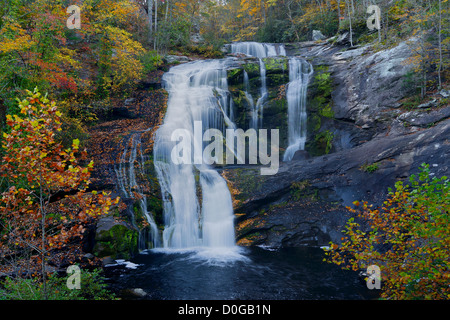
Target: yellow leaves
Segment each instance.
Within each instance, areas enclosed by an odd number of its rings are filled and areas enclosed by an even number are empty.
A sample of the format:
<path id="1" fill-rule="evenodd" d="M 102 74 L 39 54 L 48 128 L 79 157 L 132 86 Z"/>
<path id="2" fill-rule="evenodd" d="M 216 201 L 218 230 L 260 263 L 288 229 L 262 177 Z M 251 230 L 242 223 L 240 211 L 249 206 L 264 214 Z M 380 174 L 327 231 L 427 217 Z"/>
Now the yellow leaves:
<path id="1" fill-rule="evenodd" d="M 275 6 L 277 4 L 277 0 L 267 0 L 266 3 L 268 6 L 269 7 Z"/>
<path id="2" fill-rule="evenodd" d="M 79 139 L 74 139 L 72 143 L 72 147 L 74 150 L 78 150 L 79 149 L 79 145 L 80 143 Z"/>
<path id="3" fill-rule="evenodd" d="M 98 24 L 104 21 L 112 21 L 114 25 L 125 24 L 129 21 L 131 15 L 137 14 L 139 9 L 136 3 L 132 1 L 120 0 L 115 1 L 107 0 L 100 0 L 94 7 L 89 5 L 84 5 L 81 7 L 81 11 L 86 13 L 91 20 L 95 22 L 93 27 L 102 29 L 100 28 L 102 27 Z"/>
<path id="4" fill-rule="evenodd" d="M 75 50 L 71 50 L 65 47 L 61 47 L 57 53 L 56 53 L 54 58 L 55 62 L 61 63 L 63 65 L 74 69 L 75 70 L 80 70 L 82 67 L 80 62 L 74 59 L 76 52 Z"/>
<path id="5" fill-rule="evenodd" d="M 15 51 L 25 51 L 31 47 L 34 43 L 31 38 L 26 32 L 18 23 L 12 22 L 5 18 L 5 23 L 4 27 L 0 31 L 0 54 L 4 53 L 9 53 Z"/>
<path id="6" fill-rule="evenodd" d="M 101 31 L 104 35 L 101 41 L 103 42 L 106 47 L 111 47 L 113 53 L 112 56 L 106 55 L 102 58 L 103 63 L 108 65 L 111 69 L 111 75 L 104 75 L 101 82 L 104 91 L 118 90 L 128 85 L 134 85 L 139 81 L 142 75 L 143 66 L 138 57 L 145 52 L 145 50 L 140 43 L 132 39 L 132 35 L 128 32 L 122 29 L 108 25 Z"/>
<path id="7" fill-rule="evenodd" d="M 39 126 L 39 124 L 38 120 L 34 120 L 30 122 L 33 127 L 35 128 Z"/>

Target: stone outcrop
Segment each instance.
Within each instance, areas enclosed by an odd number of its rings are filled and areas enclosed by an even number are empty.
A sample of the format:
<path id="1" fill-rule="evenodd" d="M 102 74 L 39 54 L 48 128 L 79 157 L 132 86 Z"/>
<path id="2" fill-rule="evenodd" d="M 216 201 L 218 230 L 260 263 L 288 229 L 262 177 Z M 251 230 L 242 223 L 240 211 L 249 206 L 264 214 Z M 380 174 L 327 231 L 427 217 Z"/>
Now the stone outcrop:
<path id="1" fill-rule="evenodd" d="M 448 138 L 450 131 L 450 120 L 447 120 L 431 128 L 406 135 L 380 137 L 354 148 L 318 157 L 281 164 L 279 171 L 276 175 L 260 177 L 257 170 L 248 170 L 245 178 L 236 174 L 236 170 L 226 169 L 226 176 L 237 189 L 246 190 L 245 199 L 236 206 L 239 239 L 245 239 L 242 244 L 262 244 L 271 246 L 326 245 L 330 240 L 340 242 L 340 232 L 350 216 L 344 206 L 351 206 L 354 200 L 366 200 L 379 206 L 384 199 L 388 188 L 393 186 L 395 182 L 417 172 L 420 165 L 425 162 L 430 164 L 432 173 L 438 176 L 447 175 L 449 170 L 448 158 L 450 154 L 450 145 Z M 375 172 L 367 172 L 363 167 L 374 163 L 378 164 Z M 244 181 L 258 181 L 252 190 Z"/>
<path id="2" fill-rule="evenodd" d="M 238 242 L 243 245 L 263 245 L 277 247 L 298 246 L 302 245 L 315 246 L 327 245 L 330 240 L 339 243 L 343 227 L 350 216 L 346 206 L 351 206 L 354 200 L 364 200 L 379 206 L 385 200 L 388 189 L 398 181 L 418 172 L 421 163 L 430 164 L 432 174 L 437 176 L 448 175 L 449 171 L 448 159 L 450 151 L 448 138 L 450 131 L 450 108 L 441 102 L 443 95 L 437 95 L 434 100 L 413 107 L 404 105 L 405 98 L 411 96 L 411 90 L 405 83 L 405 77 L 412 70 L 406 59 L 413 54 L 414 38 L 390 49 L 375 52 L 371 46 L 343 48 L 340 41 L 325 40 L 321 43 L 307 42 L 286 45 L 287 54 L 300 56 L 310 60 L 316 71 L 310 83 L 311 93 L 308 98 L 309 142 L 328 132 L 330 147 L 327 152 L 317 153 L 314 148 L 303 154 L 299 154 L 290 162 L 281 164 L 278 173 L 272 176 L 260 176 L 257 168 L 225 169 L 224 173 L 234 192 Z M 323 92 L 324 82 L 315 82 L 315 76 L 325 74 L 316 79 L 324 79 L 329 75 L 332 81 L 329 96 Z M 318 103 L 313 101 L 318 94 L 323 96 Z"/>

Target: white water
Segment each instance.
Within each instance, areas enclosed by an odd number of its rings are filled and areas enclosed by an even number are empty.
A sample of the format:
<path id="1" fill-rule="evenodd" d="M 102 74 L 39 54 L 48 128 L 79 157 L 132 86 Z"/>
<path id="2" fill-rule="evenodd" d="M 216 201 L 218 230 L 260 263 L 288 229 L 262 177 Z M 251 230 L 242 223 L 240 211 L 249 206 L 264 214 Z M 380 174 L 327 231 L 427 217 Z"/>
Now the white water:
<path id="1" fill-rule="evenodd" d="M 235 128 L 232 98 L 228 89 L 226 68 L 235 62 L 232 58 L 220 60 L 197 61 L 173 67 L 162 79 L 169 94 L 168 105 L 164 122 L 155 135 L 154 162 L 161 188 L 165 221 L 165 227 L 162 237 L 162 247 L 176 252 L 201 248 L 207 257 L 216 256 L 216 253 L 236 252 L 233 210 L 231 196 L 225 181 L 216 170 L 205 164 L 174 164 L 171 158 L 171 153 L 178 141 L 171 141 L 171 134 L 178 129 L 186 129 L 190 134 L 192 143 L 201 149 L 203 142 L 195 140 L 194 121 L 203 121 L 203 133 L 206 129 L 213 128 L 223 131 L 227 128 Z M 287 93 L 289 112 L 289 147 L 284 157 L 290 160 L 297 149 L 304 148 L 306 133 L 306 94 L 307 84 L 312 71 L 311 65 L 303 60 L 292 57 L 289 63 L 290 81 Z M 244 70 L 244 84 L 246 96 L 254 110 L 252 122 L 254 128 L 261 126 L 263 104 L 267 98 L 266 69 L 262 58 L 270 56 L 287 54 L 282 46 L 253 43 L 238 43 L 232 45 L 232 52 L 239 52 L 260 58 L 261 80 L 260 96 L 255 104 L 249 92 L 249 82 L 248 75 Z"/>
<path id="2" fill-rule="evenodd" d="M 294 57 L 289 59 L 289 72 L 290 82 L 288 85 L 287 93 L 288 111 L 288 141 L 289 145 L 284 154 L 283 161 L 291 161 L 296 151 L 300 150 L 304 151 L 307 133 L 307 117 L 306 106 L 307 90 L 309 79 L 313 72 L 313 66 L 308 62 L 299 58 Z"/>
<path id="3" fill-rule="evenodd" d="M 255 104 L 252 96 L 249 92 L 248 74 L 244 72 L 244 84 L 245 96 L 251 107 L 251 120 L 250 127 L 256 129 L 262 128 L 263 112 L 264 103 L 267 101 L 268 95 L 267 87 L 266 68 L 263 58 L 278 56 L 286 56 L 284 45 L 280 44 L 279 45 L 253 42 L 239 42 L 231 44 L 231 53 L 236 54 L 243 54 L 254 57 L 259 58 L 261 86 L 260 90 L 260 94 Z"/>
<path id="4" fill-rule="evenodd" d="M 260 97 L 257 102 L 255 107 L 256 111 L 255 113 L 258 118 L 254 119 L 255 123 L 253 129 L 257 129 L 262 127 L 263 111 L 263 106 L 266 101 L 268 97 L 266 73 L 266 68 L 265 64 L 261 58 L 259 59 L 260 63 L 260 72 L 261 82 Z"/>
<path id="5" fill-rule="evenodd" d="M 145 177 L 145 166 L 144 168 L 145 158 L 142 148 L 141 138 L 144 131 L 132 135 L 130 139 L 126 144 L 120 160 L 119 167 L 115 169 L 118 185 L 122 195 L 126 198 L 135 198 L 137 199 L 141 212 L 145 217 L 149 225 L 149 241 L 152 247 L 159 247 L 161 243 L 158 229 L 151 212 L 148 212 L 147 201 L 146 197 L 143 192 L 141 185 L 137 181 L 135 164 L 137 161 L 138 169 L 138 174 Z M 140 233 L 140 237 L 139 245 L 140 249 L 145 249 L 145 245 L 141 239 L 142 238 L 146 239 L 147 238 L 144 234 Z M 133 220 L 132 222 L 137 229 L 134 219 L 134 213 L 132 212 L 133 216 Z M 129 143 L 131 146 L 129 149 Z M 135 194 L 139 195 L 136 197 Z"/>
<path id="6" fill-rule="evenodd" d="M 231 44 L 231 53 L 239 53 L 259 58 L 263 58 L 275 56 L 286 56 L 286 52 L 283 44 L 272 44 L 253 42 L 239 42 Z"/>
<path id="7" fill-rule="evenodd" d="M 170 139 L 175 129 L 186 129 L 190 134 L 194 144 L 201 145 L 203 142 L 194 140 L 194 121 L 203 121 L 203 133 L 206 129 L 215 128 L 222 131 L 229 126 L 234 127 L 232 120 L 233 108 L 227 84 L 226 71 L 227 64 L 232 63 L 233 59 L 199 61 L 181 65 L 171 68 L 169 72 L 165 74 L 163 79 L 166 89 L 169 93 L 167 112 L 163 124 L 156 133 L 154 151 L 154 162 L 161 187 L 165 219 L 165 229 L 163 233 L 163 247 L 172 249 L 207 248 L 235 248 L 234 216 L 231 197 L 226 183 L 219 173 L 207 165 L 179 164 L 174 164 L 171 158 L 171 153 L 177 142 Z"/>

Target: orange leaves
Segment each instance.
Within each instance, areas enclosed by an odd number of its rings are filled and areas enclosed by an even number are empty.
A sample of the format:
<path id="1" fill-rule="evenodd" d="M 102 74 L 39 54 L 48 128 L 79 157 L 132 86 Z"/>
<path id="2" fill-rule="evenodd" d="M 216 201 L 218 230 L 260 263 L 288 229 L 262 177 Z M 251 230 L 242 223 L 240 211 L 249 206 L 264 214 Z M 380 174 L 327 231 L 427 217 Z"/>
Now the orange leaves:
<path id="1" fill-rule="evenodd" d="M 2 146 L 4 150 L 0 171 L 11 187 L 0 195 L 0 220 L 4 229 L 11 236 L 0 240 L 8 247 L 11 243 L 43 254 L 53 249 L 65 246 L 73 239 L 82 236 L 84 225 L 100 215 L 108 214 L 111 206 L 117 203 L 118 198 L 113 202 L 108 194 L 85 193 L 93 166 L 92 160 L 87 166 L 80 165 L 78 161 L 86 159 L 86 150 L 80 151 L 80 140 L 74 139 L 72 147 L 64 150 L 61 144 L 55 140 L 55 131 L 61 128 L 60 114 L 55 103 L 50 101 L 35 88 L 34 92 L 27 91 L 29 97 L 19 102 L 20 115 L 8 116 L 6 124 L 9 128 L 3 136 Z M 75 193 L 74 195 L 59 196 L 60 193 Z M 55 195 L 61 201 L 54 202 Z M 15 247 L 9 247 L 13 252 Z"/>
<path id="2" fill-rule="evenodd" d="M 381 268 L 383 285 L 382 297 L 398 299 L 447 299 L 450 292 L 448 281 L 450 277 L 450 223 L 448 214 L 450 210 L 449 181 L 447 177 L 431 178 L 429 165 L 423 164 L 418 180 L 414 175 L 410 179 L 411 185 L 405 185 L 401 182 L 396 182 L 395 191 L 390 191 L 387 199 L 379 209 L 373 209 L 367 202 L 359 203 L 358 217 L 363 221 L 364 229 L 351 218 L 348 222 L 340 245 L 331 244 L 331 250 L 326 252 L 330 262 L 355 270 L 362 269 L 372 264 L 376 264 Z M 348 208 L 351 212 L 356 213 L 354 209 Z"/>

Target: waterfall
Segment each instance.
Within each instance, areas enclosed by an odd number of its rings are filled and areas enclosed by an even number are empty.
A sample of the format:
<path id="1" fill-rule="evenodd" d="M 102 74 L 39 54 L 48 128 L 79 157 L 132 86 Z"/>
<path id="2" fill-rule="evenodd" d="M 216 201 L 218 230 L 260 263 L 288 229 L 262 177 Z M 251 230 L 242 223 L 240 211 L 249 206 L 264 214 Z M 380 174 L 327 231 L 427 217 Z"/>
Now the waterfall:
<path id="1" fill-rule="evenodd" d="M 145 157 L 142 148 L 142 134 L 147 131 L 132 134 L 131 139 L 126 142 L 124 150 L 121 156 L 119 165 L 115 169 L 117 179 L 117 183 L 121 194 L 124 198 L 133 198 L 137 200 L 141 212 L 149 225 L 149 230 L 148 234 L 150 246 L 155 247 L 160 247 L 160 238 L 157 226 L 153 218 L 152 213 L 148 212 L 147 199 L 140 184 L 137 181 L 136 174 L 144 176 L 145 174 Z M 138 245 L 140 249 L 145 249 L 145 244 L 147 236 L 136 226 L 134 212 L 131 211 L 132 219 L 132 223 L 135 228 L 139 230 L 139 243 Z M 136 173 L 135 162 L 138 166 L 138 172 Z M 127 147 L 131 144 L 130 148 Z"/>
<path id="2" fill-rule="evenodd" d="M 296 151 L 300 150 L 304 150 L 305 146 L 307 131 L 307 117 L 306 106 L 307 90 L 309 79 L 313 72 L 313 66 L 308 62 L 299 58 L 294 57 L 289 59 L 289 75 L 290 81 L 287 88 L 288 116 L 288 141 L 289 145 L 284 154 L 283 161 L 291 161 Z"/>
<path id="3" fill-rule="evenodd" d="M 263 58 L 277 56 L 286 56 L 286 52 L 283 44 L 273 44 L 253 42 L 237 42 L 231 44 L 231 53 L 239 53 L 259 58 Z"/>
<path id="4" fill-rule="evenodd" d="M 264 102 L 267 100 L 268 96 L 267 86 L 266 71 L 266 67 L 262 59 L 261 58 L 259 59 L 260 63 L 260 73 L 261 81 L 260 96 L 256 104 L 255 108 L 256 110 L 255 115 L 260 117 L 256 117 L 253 129 L 257 129 L 262 127 L 263 109 Z"/>
<path id="5" fill-rule="evenodd" d="M 163 77 L 164 86 L 169 94 L 166 113 L 163 123 L 155 133 L 153 150 L 155 170 L 160 184 L 163 206 L 165 227 L 159 245 L 167 249 L 217 248 L 225 249 L 235 248 L 234 216 L 231 195 L 225 180 L 216 170 L 202 160 L 203 155 L 195 151 L 203 149 L 207 142 L 202 139 L 204 132 L 208 129 L 216 129 L 223 133 L 228 128 L 236 128 L 234 121 L 234 107 L 227 81 L 227 69 L 239 67 L 235 57 L 218 60 L 207 60 L 191 62 L 173 67 Z M 290 81 L 287 92 L 289 112 L 289 147 L 285 155 L 289 160 L 298 148 L 303 148 L 306 135 L 306 93 L 307 85 L 312 69 L 311 65 L 302 59 L 290 58 L 289 63 Z M 256 103 L 250 93 L 249 76 L 244 70 L 244 86 L 245 94 L 253 110 L 252 124 L 254 128 L 262 126 L 263 105 L 268 95 L 264 57 L 286 54 L 283 46 L 253 43 L 237 43 L 232 45 L 232 52 L 240 52 L 257 57 L 260 65 L 261 85 Z M 125 149 L 117 176 L 128 178 L 128 183 L 139 192 L 135 179 L 134 167 L 129 167 L 127 172 L 124 168 L 127 151 Z M 128 163 L 132 163 L 142 157 L 142 151 L 136 146 L 140 146 L 140 134 L 135 134 L 132 138 L 131 148 Z M 181 151 L 176 147 L 183 143 L 187 145 L 194 151 L 189 154 L 176 155 L 188 160 L 178 165 L 173 158 L 174 153 Z M 127 179 L 122 179 L 120 183 L 126 193 Z M 184 133 L 180 136 L 172 135 L 180 130 Z M 193 124 L 203 124 L 200 129 Z M 183 153 L 188 152 L 182 148 Z"/>
<path id="6" fill-rule="evenodd" d="M 246 99 L 250 106 L 251 114 L 251 123 L 250 127 L 256 129 L 257 125 L 258 115 L 257 109 L 252 96 L 250 93 L 249 78 L 248 74 L 244 69 L 243 85 L 244 83 L 244 94 Z"/>
<path id="7" fill-rule="evenodd" d="M 243 54 L 254 57 L 259 58 L 261 84 L 260 95 L 256 103 L 253 101 L 253 97 L 248 93 L 248 75 L 245 71 L 244 79 L 245 96 L 251 107 L 251 120 L 250 127 L 256 129 L 262 128 L 263 110 L 264 103 L 267 101 L 268 94 L 267 89 L 266 70 L 266 66 L 263 60 L 263 58 L 278 56 L 286 56 L 285 46 L 281 44 L 279 45 L 253 42 L 239 42 L 231 44 L 231 52 L 234 54 Z"/>
<path id="8" fill-rule="evenodd" d="M 204 142 L 195 140 L 194 121 L 202 121 L 203 131 L 210 128 L 214 128 L 223 131 L 228 127 L 234 127 L 231 97 L 227 87 L 226 66 L 232 59 L 191 62 L 171 68 L 169 72 L 164 75 L 163 80 L 165 87 L 169 94 L 167 110 L 163 124 L 155 133 L 154 162 L 162 194 L 165 223 L 165 229 L 163 233 L 163 248 L 184 248 L 203 247 L 216 248 L 220 247 L 231 248 L 235 246 L 234 217 L 231 196 L 225 181 L 216 170 L 205 164 L 175 164 L 171 157 L 171 153 L 177 143 L 171 140 L 171 135 L 175 130 L 183 129 L 188 132 L 194 145 L 201 146 Z"/>

